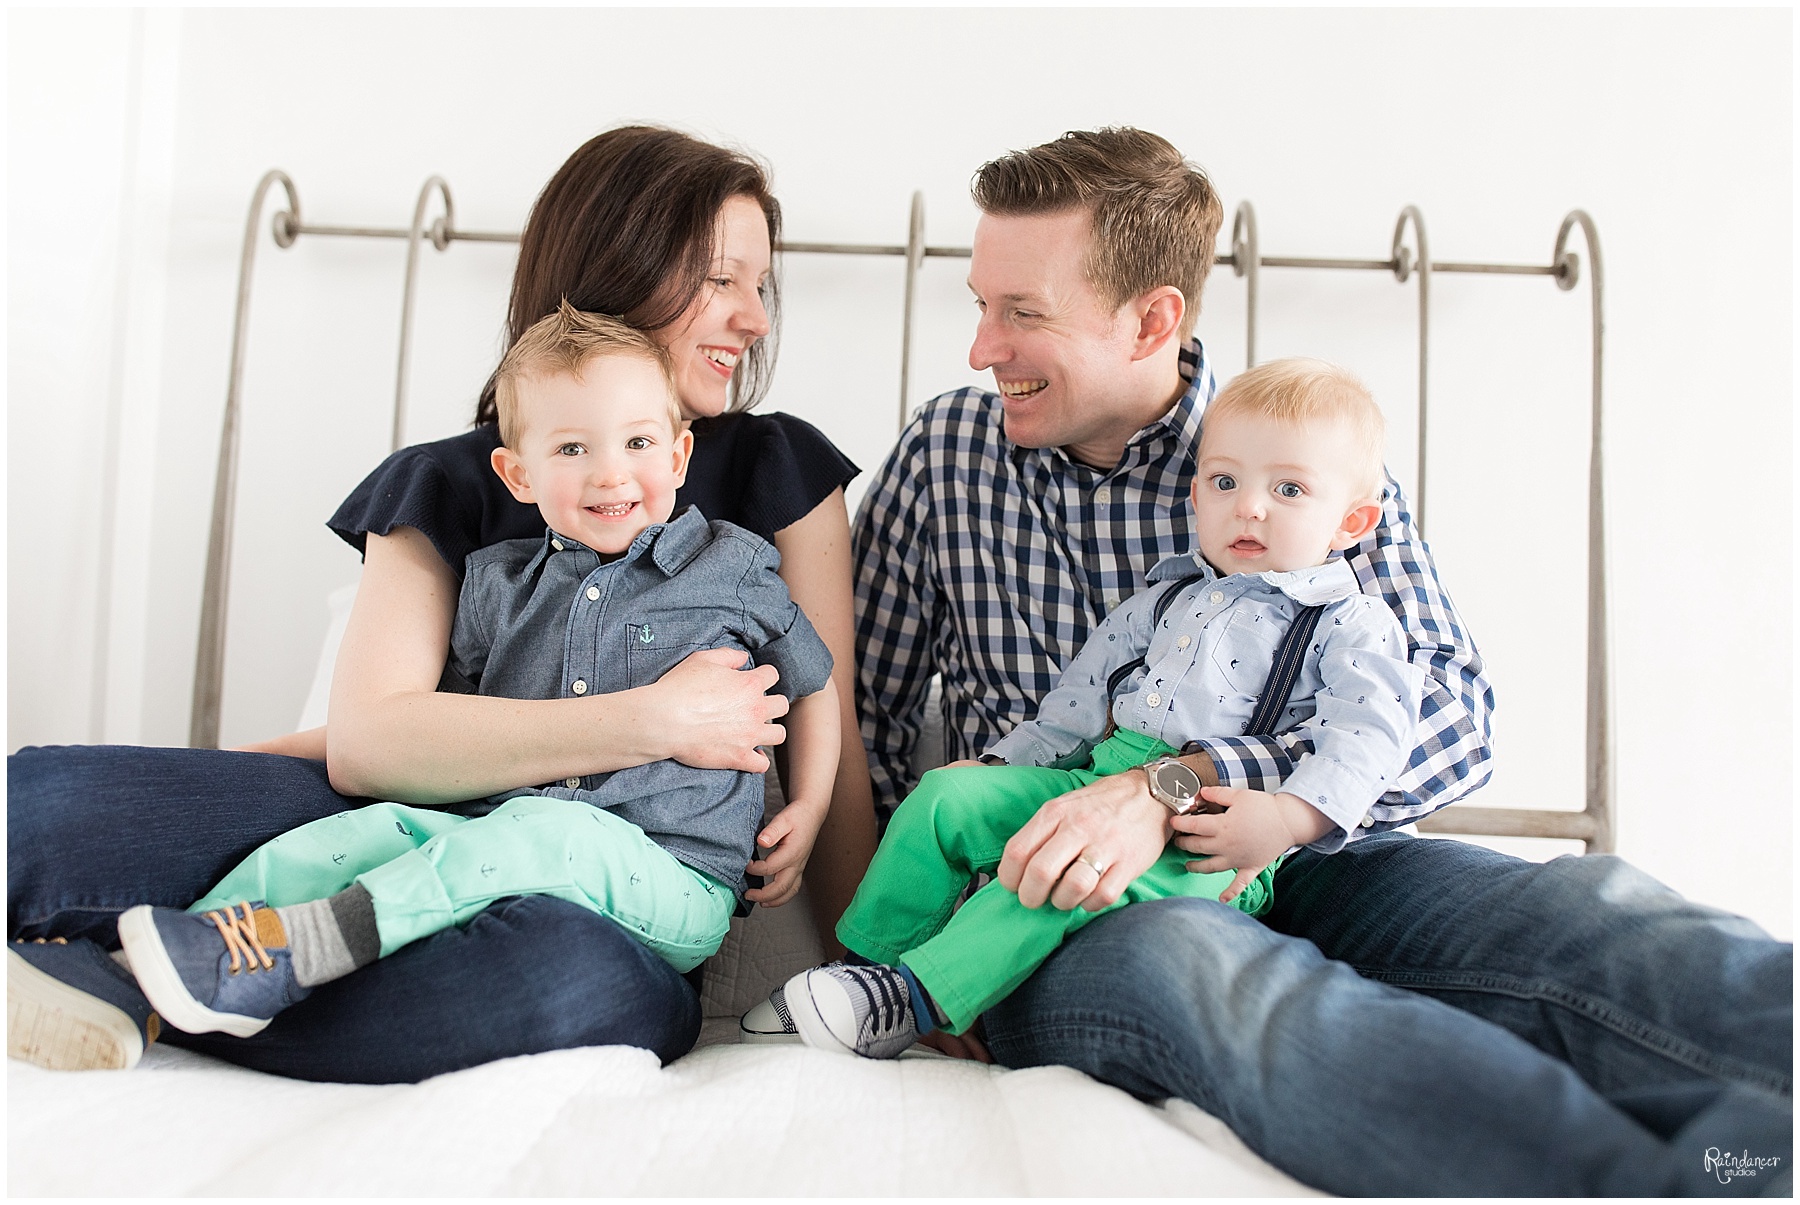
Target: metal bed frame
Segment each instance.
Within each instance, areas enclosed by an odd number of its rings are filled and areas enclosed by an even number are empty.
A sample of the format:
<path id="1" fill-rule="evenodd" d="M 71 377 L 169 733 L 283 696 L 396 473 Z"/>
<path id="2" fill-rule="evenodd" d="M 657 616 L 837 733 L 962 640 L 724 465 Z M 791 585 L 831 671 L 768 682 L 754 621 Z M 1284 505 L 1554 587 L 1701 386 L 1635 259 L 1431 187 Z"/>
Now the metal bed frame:
<path id="1" fill-rule="evenodd" d="M 1585 729 L 1585 807 L 1580 811 L 1452 805 L 1418 822 L 1419 829 L 1433 833 L 1580 839 L 1588 852 L 1609 852 L 1614 846 L 1614 770 L 1604 537 L 1602 420 L 1603 276 L 1598 233 L 1590 216 L 1578 208 L 1563 218 L 1548 265 L 1433 261 L 1419 208 L 1405 206 L 1394 227 L 1387 260 L 1262 255 L 1254 208 L 1246 200 L 1235 211 L 1229 252 L 1216 255 L 1215 263 L 1229 265 L 1246 286 L 1246 364 L 1255 365 L 1260 271 L 1266 268 L 1375 271 L 1418 284 L 1417 480 L 1413 494 L 1415 522 L 1423 533 L 1426 498 L 1430 283 L 1436 273 L 1548 276 L 1562 292 L 1574 289 L 1582 276 L 1580 257 L 1568 244 L 1579 226 L 1589 255 L 1591 339 L 1591 413 L 1589 466 Z M 441 253 L 457 242 L 517 243 L 519 234 L 458 229 L 450 186 L 437 175 L 424 181 L 406 228 L 318 224 L 304 221 L 298 191 L 287 173 L 271 169 L 258 183 L 251 199 L 241 253 L 229 372 L 209 536 L 190 724 L 190 745 L 201 749 L 218 746 L 244 365 L 256 253 L 267 196 L 279 184 L 286 202 L 269 223 L 275 246 L 289 249 L 303 236 L 403 239 L 407 244 L 391 444 L 398 449 L 404 429 L 419 259 L 427 241 Z M 905 244 L 781 242 L 781 253 L 897 256 L 905 258 L 903 323 L 897 426 L 905 426 L 918 275 L 926 258 L 969 258 L 971 248 L 926 243 L 923 193 L 913 193 Z M 428 222 L 435 193 L 442 211 Z"/>

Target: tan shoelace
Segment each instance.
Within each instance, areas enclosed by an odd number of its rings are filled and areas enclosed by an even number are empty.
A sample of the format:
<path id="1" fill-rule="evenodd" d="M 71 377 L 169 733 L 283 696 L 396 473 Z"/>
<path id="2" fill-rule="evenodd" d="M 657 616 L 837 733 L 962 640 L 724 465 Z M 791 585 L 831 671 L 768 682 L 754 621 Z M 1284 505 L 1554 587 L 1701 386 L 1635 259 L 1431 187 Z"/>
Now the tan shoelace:
<path id="1" fill-rule="evenodd" d="M 270 970 L 275 964 L 263 945 L 256 930 L 251 906 L 247 901 L 241 903 L 242 917 L 237 916 L 229 905 L 223 913 L 213 911 L 206 914 L 221 934 L 231 958 L 229 972 L 235 975 L 248 960 L 248 969 L 253 973 L 258 969 Z"/>

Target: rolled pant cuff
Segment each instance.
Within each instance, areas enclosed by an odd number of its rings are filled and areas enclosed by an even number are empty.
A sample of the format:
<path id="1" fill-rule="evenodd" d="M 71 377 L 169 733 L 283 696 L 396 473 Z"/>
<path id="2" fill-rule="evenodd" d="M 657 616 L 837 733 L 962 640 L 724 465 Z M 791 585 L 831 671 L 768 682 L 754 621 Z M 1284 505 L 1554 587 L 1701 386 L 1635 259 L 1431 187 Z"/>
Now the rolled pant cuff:
<path id="1" fill-rule="evenodd" d="M 912 972 L 932 1000 L 948 1019 L 947 1023 L 937 1027 L 953 1034 L 960 1035 L 973 1025 L 983 1011 L 997 1001 L 972 1000 L 956 989 L 953 983 L 945 977 L 928 954 L 920 951 L 899 956 L 897 962 Z"/>

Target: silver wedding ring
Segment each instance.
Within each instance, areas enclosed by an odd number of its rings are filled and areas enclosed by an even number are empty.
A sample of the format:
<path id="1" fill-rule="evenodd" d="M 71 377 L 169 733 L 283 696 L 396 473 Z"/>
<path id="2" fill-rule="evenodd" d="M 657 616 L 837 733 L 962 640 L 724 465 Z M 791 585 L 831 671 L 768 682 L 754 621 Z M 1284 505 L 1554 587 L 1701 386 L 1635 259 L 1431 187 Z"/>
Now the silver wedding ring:
<path id="1" fill-rule="evenodd" d="M 1093 859 L 1085 854 L 1079 854 L 1076 860 L 1087 865 L 1096 872 L 1097 877 L 1103 877 L 1106 871 L 1106 865 Z"/>

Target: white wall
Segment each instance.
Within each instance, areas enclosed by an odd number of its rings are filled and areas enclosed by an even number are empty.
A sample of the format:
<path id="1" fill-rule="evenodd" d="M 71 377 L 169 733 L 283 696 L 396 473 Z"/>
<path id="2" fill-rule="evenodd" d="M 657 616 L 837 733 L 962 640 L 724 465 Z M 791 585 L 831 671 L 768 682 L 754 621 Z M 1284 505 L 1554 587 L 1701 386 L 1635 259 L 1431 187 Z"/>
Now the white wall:
<path id="1" fill-rule="evenodd" d="M 966 182 L 985 158 L 1079 127 L 1128 122 L 1163 132 L 1210 171 L 1228 203 L 1255 202 L 1266 254 L 1383 257 L 1400 207 L 1420 205 L 1437 259 L 1547 263 L 1559 219 L 1579 205 L 1598 221 L 1606 264 L 1609 499 L 1622 853 L 1693 897 L 1733 907 L 1791 935 L 1792 21 L 1787 11 L 684 10 L 212 10 L 9 15 L 9 745 L 98 739 L 184 742 L 210 495 L 245 204 L 265 168 L 290 172 L 310 221 L 404 225 L 427 174 L 450 180 L 461 227 L 517 230 L 537 188 L 580 140 L 622 120 L 654 120 L 753 149 L 773 164 L 792 239 L 902 242 L 911 190 L 925 191 L 930 243 L 966 245 L 975 222 Z M 1499 700 L 1497 773 L 1482 803 L 1579 806 L 1588 297 L 1542 280 L 1438 276 L 1433 285 L 1431 535 L 1445 577 L 1489 660 Z M 250 344 L 224 724 L 227 742 L 276 733 L 297 716 L 325 620 L 324 592 L 355 577 L 356 561 L 321 522 L 386 449 L 403 257 L 400 243 L 309 239 L 284 252 L 262 241 Z M 893 437 L 902 281 L 899 261 L 791 256 L 783 268 L 789 320 L 772 406 L 809 417 L 871 471 Z M 1382 274 L 1264 271 L 1259 357 L 1304 352 L 1343 360 L 1365 374 L 1390 412 L 1394 469 L 1414 479 L 1415 293 Z M 495 356 L 511 250 L 463 244 L 424 260 L 409 440 L 454 433 Z M 973 379 L 964 359 L 972 319 L 959 260 L 927 261 L 911 401 Z M 1221 268 L 1206 297 L 1201 330 L 1225 375 L 1243 367 L 1243 285 Z"/>

